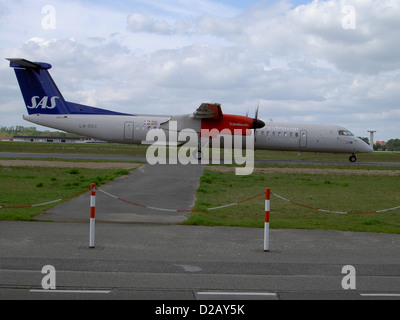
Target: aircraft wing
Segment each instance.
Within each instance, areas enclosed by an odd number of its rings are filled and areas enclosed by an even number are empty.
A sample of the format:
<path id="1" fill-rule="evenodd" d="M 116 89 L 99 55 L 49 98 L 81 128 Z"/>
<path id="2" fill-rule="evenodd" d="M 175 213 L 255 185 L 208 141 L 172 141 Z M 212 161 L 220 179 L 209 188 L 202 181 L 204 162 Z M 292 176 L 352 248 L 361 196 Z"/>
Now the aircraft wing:
<path id="1" fill-rule="evenodd" d="M 223 117 L 222 109 L 220 104 L 213 103 L 215 104 L 207 103 L 202 103 L 200 107 L 194 112 L 192 117 L 195 119 L 218 119 Z"/>

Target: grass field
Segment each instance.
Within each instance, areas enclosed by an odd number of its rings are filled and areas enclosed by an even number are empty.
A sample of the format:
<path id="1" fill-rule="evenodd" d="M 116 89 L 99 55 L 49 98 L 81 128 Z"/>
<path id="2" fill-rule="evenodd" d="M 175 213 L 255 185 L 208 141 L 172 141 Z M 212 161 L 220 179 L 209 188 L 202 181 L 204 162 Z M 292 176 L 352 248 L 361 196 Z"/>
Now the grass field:
<path id="1" fill-rule="evenodd" d="M 368 174 L 368 169 L 351 166 L 352 169 L 364 169 L 363 174 L 291 173 L 276 173 L 256 172 L 249 176 L 237 176 L 232 173 L 219 172 L 217 167 L 212 170 L 206 169 L 196 195 L 197 199 L 195 209 L 202 209 L 225 205 L 249 198 L 264 191 L 268 186 L 272 192 L 299 203 L 311 207 L 335 211 L 356 212 L 367 212 L 400 206 L 399 180 L 398 176 Z M 26 205 L 42 203 L 69 196 L 86 189 L 94 182 L 100 185 L 128 172 L 123 170 L 9 167 L 0 167 L 0 206 L 15 205 Z M 271 228 L 316 229 L 392 233 L 400 233 L 400 210 L 383 213 L 375 213 L 351 215 L 343 215 L 324 213 L 287 203 L 273 196 L 271 202 Z M 193 212 L 185 224 L 200 225 L 219 225 L 253 227 L 263 227 L 264 217 L 264 199 L 262 196 L 239 205 L 214 211 Z M 103 154 L 136 155 L 145 155 L 147 147 L 101 144 L 76 145 L 66 144 L 0 143 L 0 152 Z M 270 159 L 343 161 L 347 163 L 348 155 L 316 154 L 285 152 L 256 151 L 256 158 Z M 48 205 L 43 207 L 20 209 L 0 209 L 0 220 L 32 220 L 35 216 L 55 205 Z M 359 161 L 376 162 L 400 162 L 400 153 L 373 153 L 359 156 Z M 349 170 L 347 166 L 339 170 Z"/>
<path id="2" fill-rule="evenodd" d="M 92 154 L 115 155 L 129 155 L 144 156 L 146 155 L 147 147 L 143 146 L 137 146 L 113 144 L 77 144 L 55 143 L 30 143 L 0 142 L 0 152 L 11 152 L 34 153 L 75 154 Z"/>
<path id="3" fill-rule="evenodd" d="M 268 187 L 271 191 L 288 199 L 310 207 L 333 211 L 350 212 L 368 212 L 400 206 L 399 180 L 398 176 L 346 175 L 314 174 L 287 174 L 255 173 L 250 176 L 237 176 L 232 173 L 225 173 L 206 170 L 201 180 L 200 186 L 197 192 L 196 210 L 221 206 L 249 198 L 262 192 Z M 390 233 L 400 233 L 400 210 L 383 213 L 344 215 L 325 213 L 294 205 L 272 196 L 271 201 L 271 228 L 317 229 Z M 186 224 L 203 225 L 221 225 L 255 227 L 264 227 L 264 196 L 232 207 L 213 211 L 192 212 Z"/>
<path id="4" fill-rule="evenodd" d="M 20 206 L 33 205 L 45 203 L 73 195 L 89 188 L 92 182 L 99 186 L 129 172 L 125 170 L 80 169 L 69 168 L 33 167 L 0 167 L 0 206 Z M 0 209 L 0 220 L 34 220 L 33 217 L 54 206 L 55 204 L 30 208 Z"/>

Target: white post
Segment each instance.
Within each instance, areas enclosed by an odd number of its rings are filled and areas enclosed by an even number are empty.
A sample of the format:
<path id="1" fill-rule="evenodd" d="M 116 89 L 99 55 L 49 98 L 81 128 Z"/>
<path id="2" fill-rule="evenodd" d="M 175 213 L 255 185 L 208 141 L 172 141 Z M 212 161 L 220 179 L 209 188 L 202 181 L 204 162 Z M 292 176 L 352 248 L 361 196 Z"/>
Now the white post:
<path id="1" fill-rule="evenodd" d="M 96 185 L 92 183 L 91 187 L 90 206 L 90 239 L 89 248 L 95 248 L 95 191 Z"/>
<path id="2" fill-rule="evenodd" d="M 265 252 L 269 252 L 269 232 L 270 208 L 270 189 L 268 188 L 266 189 L 265 208 L 265 220 L 264 239 L 264 250 Z"/>

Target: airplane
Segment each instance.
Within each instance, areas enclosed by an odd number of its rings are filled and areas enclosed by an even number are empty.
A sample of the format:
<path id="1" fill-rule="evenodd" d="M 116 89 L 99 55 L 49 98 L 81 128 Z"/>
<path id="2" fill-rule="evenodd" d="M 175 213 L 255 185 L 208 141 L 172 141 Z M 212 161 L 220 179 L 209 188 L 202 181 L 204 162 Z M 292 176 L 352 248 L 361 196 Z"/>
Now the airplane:
<path id="1" fill-rule="evenodd" d="M 356 162 L 358 153 L 368 153 L 374 151 L 369 145 L 345 128 L 334 125 L 291 124 L 270 122 L 266 123 L 258 119 L 258 107 L 254 118 L 246 116 L 224 114 L 219 103 L 202 103 L 192 114 L 174 115 L 128 114 L 84 105 L 66 101 L 57 87 L 48 70 L 52 68 L 52 64 L 40 62 L 33 62 L 18 58 L 9 58 L 10 67 L 14 69 L 28 113 L 23 119 L 36 124 L 109 142 L 128 144 L 148 145 L 155 142 L 147 140 L 147 133 L 152 129 L 164 131 L 166 137 L 189 130 L 196 133 L 199 137 L 203 137 L 203 132 L 211 132 L 215 130 L 220 133 L 228 133 L 245 136 L 252 134 L 254 138 L 254 149 L 306 152 L 337 153 L 350 153 L 349 162 Z M 165 140 L 166 145 L 182 146 L 186 141 L 178 141 L 174 144 Z M 208 135 L 211 147 L 214 140 L 222 135 Z M 198 138 L 198 157 L 201 158 L 202 146 Z M 175 122 L 175 126 L 170 125 Z"/>

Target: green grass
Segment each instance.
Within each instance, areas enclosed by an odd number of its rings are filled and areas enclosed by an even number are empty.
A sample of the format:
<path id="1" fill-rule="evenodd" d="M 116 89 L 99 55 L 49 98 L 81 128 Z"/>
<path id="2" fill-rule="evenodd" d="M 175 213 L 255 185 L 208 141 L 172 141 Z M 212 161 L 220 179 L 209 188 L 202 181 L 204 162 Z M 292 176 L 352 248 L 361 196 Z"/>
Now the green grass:
<path id="1" fill-rule="evenodd" d="M 197 192 L 195 210 L 220 206 L 246 199 L 263 192 L 267 186 L 273 192 L 293 201 L 312 207 L 335 211 L 354 212 L 367 212 L 400 206 L 399 178 L 395 176 L 339 175 L 276 174 L 256 173 L 250 176 L 237 176 L 232 173 L 223 173 L 206 170 L 201 180 L 200 186 Z M 291 204 L 272 196 L 271 201 L 271 228 L 315 229 L 372 232 L 393 233 L 400 233 L 400 210 L 384 213 L 345 215 L 319 212 Z M 215 225 L 257 227 L 264 227 L 264 196 L 232 207 L 213 211 L 192 212 L 185 224 L 202 225 Z"/>
<path id="2" fill-rule="evenodd" d="M 77 169 L 42 167 L 0 167 L 0 206 L 19 206 L 40 204 L 70 196 L 89 188 L 92 182 L 99 186 L 108 182 L 122 175 L 130 173 L 126 170 L 119 170 L 83 169 L 81 168 Z M 31 208 L 11 209 L 0 209 L 0 220 L 34 220 L 34 216 L 56 205 L 56 204 Z"/>
<path id="3" fill-rule="evenodd" d="M 223 173 L 206 170 L 203 176 L 196 196 L 197 200 L 195 209 L 202 209 L 225 205 L 254 196 L 265 191 L 268 186 L 271 191 L 291 200 L 312 207 L 336 211 L 372 211 L 400 206 L 399 177 L 393 176 L 345 175 L 324 175 L 253 173 L 249 176 L 237 176 L 232 173 Z M 0 205 L 23 205 L 41 203 L 65 197 L 89 188 L 91 183 L 103 184 L 128 171 L 110 170 L 0 167 Z M 376 214 L 342 215 L 319 212 L 287 203 L 273 196 L 271 202 L 271 228 L 317 229 L 393 233 L 400 233 L 400 210 Z M 218 225 L 252 227 L 263 227 L 264 217 L 264 199 L 263 196 L 236 206 L 218 210 L 192 213 L 185 224 L 202 225 Z M 7 143 L 3 141 L 0 145 L 0 152 L 19 152 L 137 155 L 142 156 L 146 155 L 147 147 L 106 144 L 85 144 Z M 256 151 L 255 157 L 262 159 L 291 160 L 315 160 L 348 162 L 348 155 L 304 153 L 300 155 L 295 152 Z M 49 205 L 44 207 L 21 209 L 0 209 L 0 220 L 34 220 L 34 216 L 53 206 Z M 359 155 L 359 162 L 400 162 L 400 153 L 373 153 Z M 368 169 L 357 167 L 352 166 L 352 169 Z"/>
<path id="4" fill-rule="evenodd" d="M 11 152 L 34 153 L 75 154 L 91 154 L 114 155 L 123 155 L 146 156 L 147 146 L 138 146 L 114 144 L 78 144 L 56 143 L 32 143 L 0 142 L 0 152 Z"/>

